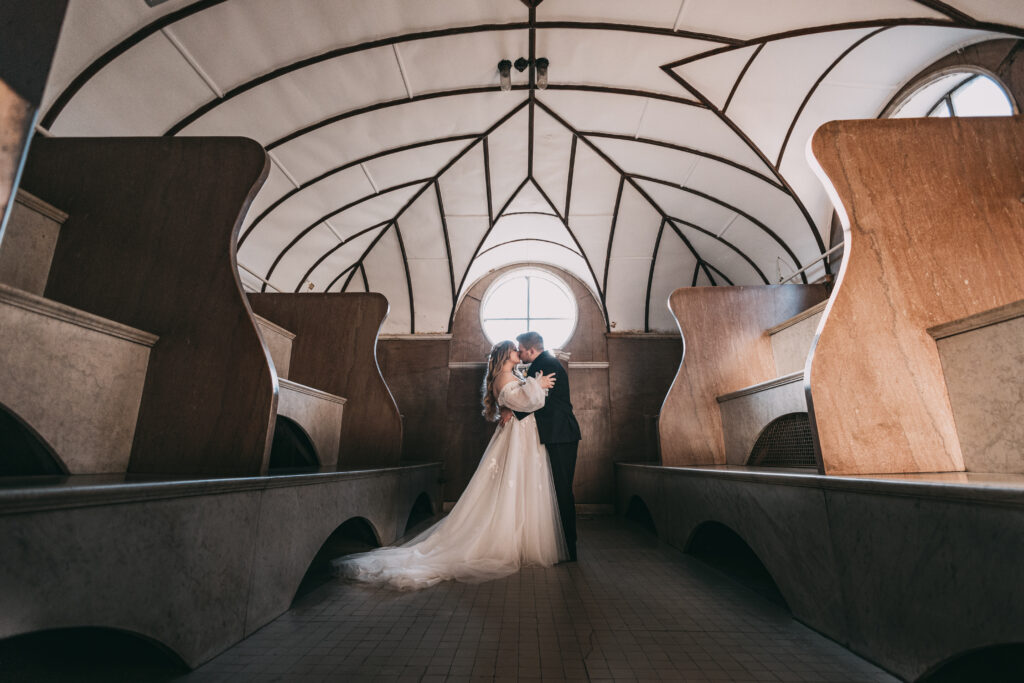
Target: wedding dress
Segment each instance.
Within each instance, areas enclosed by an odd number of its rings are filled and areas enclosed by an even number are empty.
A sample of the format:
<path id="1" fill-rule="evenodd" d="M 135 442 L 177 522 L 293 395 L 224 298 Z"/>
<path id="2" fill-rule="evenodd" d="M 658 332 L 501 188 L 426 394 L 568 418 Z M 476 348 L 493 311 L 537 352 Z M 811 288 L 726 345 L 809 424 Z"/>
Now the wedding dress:
<path id="1" fill-rule="evenodd" d="M 448 516 L 402 546 L 392 547 L 346 556 L 334 561 L 335 573 L 346 578 L 404 589 L 425 588 L 444 580 L 479 582 L 511 575 L 525 565 L 551 566 L 568 555 L 561 525 L 547 452 L 539 440 L 535 418 L 532 414 L 521 420 L 514 419 L 496 429 L 471 480 Z M 521 412 L 537 410 L 544 405 L 545 393 L 535 378 L 507 383 L 499 393 L 497 404 Z"/>

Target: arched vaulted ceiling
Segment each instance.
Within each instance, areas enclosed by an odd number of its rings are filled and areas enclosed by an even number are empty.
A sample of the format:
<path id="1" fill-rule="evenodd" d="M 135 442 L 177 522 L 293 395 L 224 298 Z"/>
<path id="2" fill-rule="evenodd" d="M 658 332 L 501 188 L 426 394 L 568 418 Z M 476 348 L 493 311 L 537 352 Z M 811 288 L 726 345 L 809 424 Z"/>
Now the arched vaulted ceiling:
<path id="1" fill-rule="evenodd" d="M 806 159 L 805 148 L 813 130 L 828 119 L 875 117 L 906 80 L 940 56 L 968 44 L 996 37 L 1024 37 L 1024 3 L 1016 0 L 859 0 L 855 2 L 732 0 L 490 0 L 172 0 L 151 8 L 141 0 L 71 1 L 43 106 L 41 123 L 53 136 L 242 135 L 259 140 L 272 155 L 272 173 L 243 224 L 237 255 L 248 287 L 286 291 L 381 291 L 392 303 L 385 332 L 446 332 L 460 296 L 475 279 L 494 268 L 519 261 L 548 262 L 574 273 L 592 288 L 614 330 L 674 330 L 664 300 L 679 286 L 769 283 L 810 263 L 825 250 L 832 207 Z M 550 59 L 549 87 L 535 89 L 533 68 L 513 73 L 512 90 L 500 92 L 497 63 L 522 56 Z M 806 272 L 812 280 L 823 272 L 820 262 Z"/>

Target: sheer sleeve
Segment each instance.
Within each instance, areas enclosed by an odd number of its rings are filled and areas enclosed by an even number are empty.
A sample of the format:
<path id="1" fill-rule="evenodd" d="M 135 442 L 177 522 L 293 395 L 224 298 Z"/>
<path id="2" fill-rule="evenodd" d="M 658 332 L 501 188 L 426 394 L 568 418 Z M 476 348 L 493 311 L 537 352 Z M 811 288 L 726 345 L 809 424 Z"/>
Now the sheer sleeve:
<path id="1" fill-rule="evenodd" d="M 524 412 L 533 412 L 544 406 L 546 396 L 545 391 L 540 385 L 537 379 L 531 377 L 522 382 L 513 381 L 502 388 L 498 400 L 499 405 L 507 407 L 515 411 Z"/>

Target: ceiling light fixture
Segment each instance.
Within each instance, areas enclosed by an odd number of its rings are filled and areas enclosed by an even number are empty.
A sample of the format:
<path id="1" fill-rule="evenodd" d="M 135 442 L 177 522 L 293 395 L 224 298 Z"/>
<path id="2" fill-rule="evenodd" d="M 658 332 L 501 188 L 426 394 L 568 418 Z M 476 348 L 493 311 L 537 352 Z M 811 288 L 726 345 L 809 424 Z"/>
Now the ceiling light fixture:
<path id="1" fill-rule="evenodd" d="M 548 82 L 548 73 L 549 59 L 541 57 L 536 59 L 535 65 L 537 70 L 536 75 L 536 84 L 539 89 L 546 89 Z"/>
<path id="2" fill-rule="evenodd" d="M 499 62 L 497 66 L 500 78 L 500 87 L 502 91 L 507 91 L 511 90 L 511 78 L 510 73 L 512 65 L 511 61 L 507 59 L 504 59 Z"/>

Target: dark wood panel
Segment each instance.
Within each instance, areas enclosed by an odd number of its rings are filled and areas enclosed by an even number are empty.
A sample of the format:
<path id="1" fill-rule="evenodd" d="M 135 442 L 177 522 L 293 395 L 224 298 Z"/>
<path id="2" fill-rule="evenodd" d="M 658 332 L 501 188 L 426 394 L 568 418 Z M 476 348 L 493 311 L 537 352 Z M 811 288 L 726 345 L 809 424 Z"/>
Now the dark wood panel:
<path id="1" fill-rule="evenodd" d="M 1024 117 L 988 118 L 874 120 L 830 122 L 819 129 L 812 140 L 813 153 L 832 182 L 848 217 L 845 263 L 810 360 L 810 397 L 825 471 L 832 474 L 960 471 L 964 465 L 936 345 L 926 329 L 1024 299 L 1024 205 L 1021 201 L 1024 176 Z"/>
<path id="2" fill-rule="evenodd" d="M 241 219 L 270 170 L 267 155 L 256 142 L 241 138 L 42 139 L 35 140 L 24 171 L 23 188 L 69 213 L 56 247 L 45 295 L 55 300 L 161 336 L 152 352 L 136 430 L 130 466 L 131 472 L 207 474 L 258 474 L 265 471 L 276 401 L 269 361 L 243 295 L 235 264 L 235 243 Z"/>
<path id="3" fill-rule="evenodd" d="M 445 453 L 443 432 L 447 419 L 445 407 L 449 380 L 448 360 L 450 341 L 446 339 L 435 339 L 425 337 L 421 339 L 391 339 L 378 341 L 377 350 L 381 372 L 394 397 L 403 420 L 403 433 L 402 460 L 443 461 Z"/>
<path id="4" fill-rule="evenodd" d="M 657 442 L 656 419 L 680 364 L 682 353 L 681 339 L 661 337 L 615 337 L 608 337 L 610 412 L 612 443 L 616 461 L 655 461 L 659 459 Z"/>
<path id="5" fill-rule="evenodd" d="M 312 293 L 308 294 L 249 294 L 249 300 L 256 313 L 294 333 L 289 379 L 346 398 L 338 463 L 338 469 L 361 467 L 397 465 L 401 459 L 402 427 L 398 409 L 377 364 L 376 351 L 377 335 L 390 306 L 382 294 L 350 293 Z"/>

